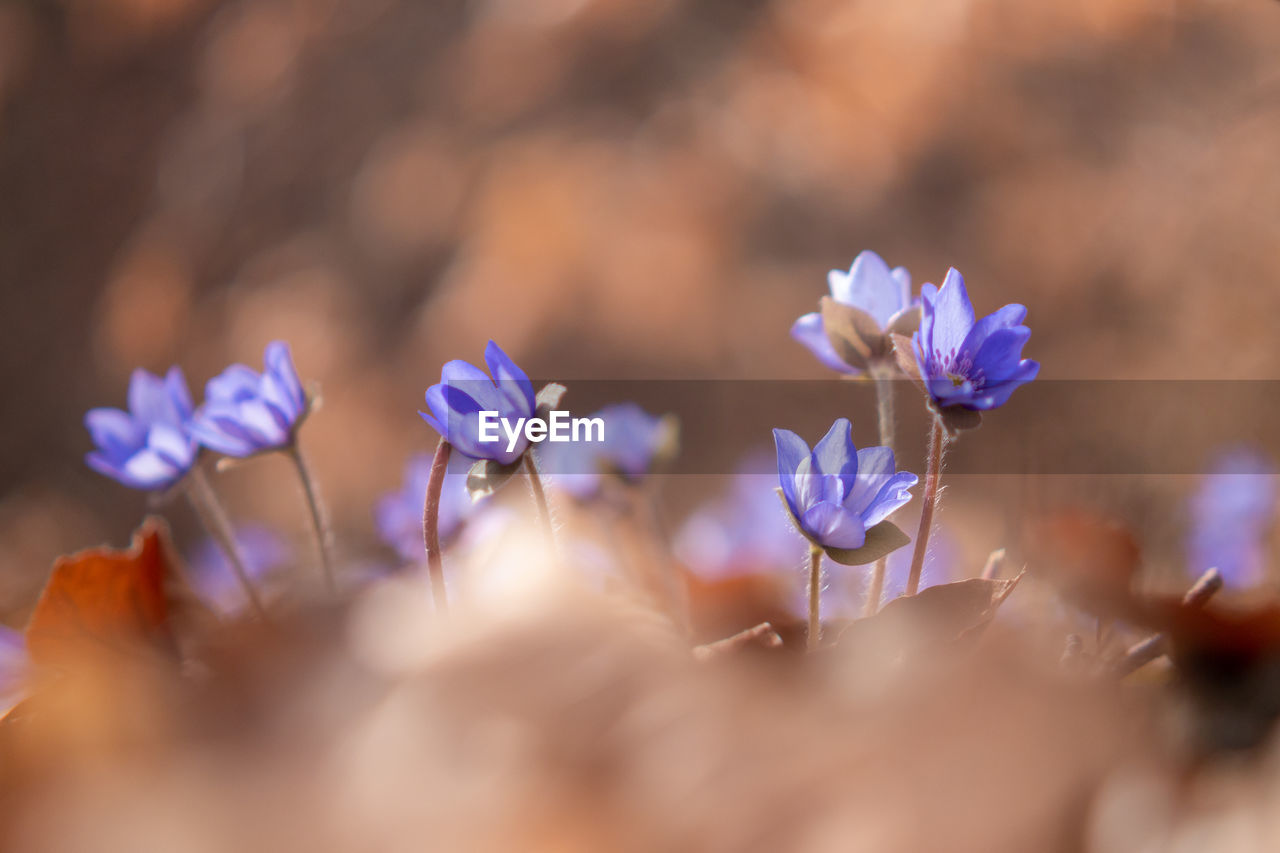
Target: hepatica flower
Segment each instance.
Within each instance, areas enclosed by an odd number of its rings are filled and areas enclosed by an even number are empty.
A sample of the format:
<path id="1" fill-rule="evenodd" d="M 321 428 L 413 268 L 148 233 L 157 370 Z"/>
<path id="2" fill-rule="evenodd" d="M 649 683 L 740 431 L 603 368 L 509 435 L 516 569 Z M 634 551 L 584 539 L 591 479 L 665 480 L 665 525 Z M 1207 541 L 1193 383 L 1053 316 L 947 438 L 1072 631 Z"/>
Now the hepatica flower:
<path id="1" fill-rule="evenodd" d="M 264 370 L 260 373 L 242 364 L 233 365 L 207 383 L 205 401 L 195 416 L 192 431 L 201 444 L 220 453 L 234 457 L 246 457 L 262 452 L 287 448 L 294 443 L 296 429 L 308 412 L 308 403 L 293 363 L 288 345 L 280 340 L 267 345 L 264 355 Z"/>
<path id="2" fill-rule="evenodd" d="M 375 506 L 375 521 L 378 533 L 384 542 L 396 550 L 406 563 L 420 563 L 424 556 L 423 526 L 423 507 L 427 491 L 432 459 L 429 454 L 415 454 L 405 468 L 403 486 L 397 491 L 384 495 Z M 440 503 L 438 528 L 441 541 L 446 545 L 457 536 L 476 505 L 468 494 L 465 474 L 445 474 Z"/>
<path id="3" fill-rule="evenodd" d="M 426 390 L 426 403 L 431 413 L 420 412 L 424 420 L 461 453 L 474 459 L 487 459 L 507 466 L 519 460 L 530 443 L 523 433 L 508 442 L 506 435 L 497 441 L 481 442 L 479 436 L 479 415 L 481 411 L 496 412 L 498 418 L 513 423 L 534 417 L 537 403 L 529 377 L 491 340 L 484 351 L 489 374 L 464 360 L 453 360 L 444 365 L 440 382 Z"/>
<path id="4" fill-rule="evenodd" d="M 795 562 L 795 535 L 780 511 L 774 489 L 773 475 L 761 474 L 763 459 L 752 458 L 745 461 L 734 477 L 726 495 L 694 512 L 681 527 L 674 543 L 675 552 L 681 561 L 701 577 L 710 579 L 757 573 L 766 574 L 789 569 Z"/>
<path id="5" fill-rule="evenodd" d="M 1251 449 L 1239 449 L 1220 456 L 1191 501 L 1192 526 L 1187 545 L 1189 568 L 1196 577 L 1211 567 L 1217 567 L 1228 584 L 1239 587 L 1253 586 L 1264 579 L 1268 558 L 1268 541 L 1277 510 L 1277 489 L 1274 467 L 1263 455 Z"/>
<path id="6" fill-rule="evenodd" d="M 1031 331 L 1022 324 L 1026 311 L 1023 305 L 1009 304 L 976 321 L 973 307 L 967 294 L 963 277 L 955 268 L 949 270 L 941 288 L 926 283 L 922 288 L 922 316 L 919 331 L 912 336 L 912 346 L 921 381 L 933 404 L 940 409 L 959 407 L 973 411 L 984 411 L 1002 406 L 1017 387 L 1033 380 L 1039 371 L 1039 363 L 1020 357 Z"/>
<path id="7" fill-rule="evenodd" d="M 132 374 L 128 391 L 128 411 L 112 408 L 95 408 L 85 415 L 85 424 L 97 448 L 85 457 L 89 467 L 132 488 L 148 490 L 162 490 L 174 484 L 190 470 L 197 456 L 198 445 L 191 432 L 192 402 L 182 370 L 175 366 L 162 378 L 139 368 Z"/>
<path id="8" fill-rule="evenodd" d="M 678 443 L 678 422 L 674 416 L 654 416 L 633 402 L 606 406 L 585 418 L 587 428 L 578 441 L 544 442 L 537 448 L 537 457 L 542 471 L 549 476 L 553 484 L 580 500 L 587 500 L 599 494 L 604 476 L 613 475 L 630 484 L 638 483 L 662 461 L 675 455 Z M 604 440 L 595 440 L 597 433 L 592 426 L 598 423 Z"/>
<path id="9" fill-rule="evenodd" d="M 807 314 L 799 318 L 792 327 L 791 336 L 810 350 L 826 366 L 844 374 L 858 374 L 867 370 L 873 361 L 888 358 L 891 343 L 887 336 L 892 333 L 907 335 L 916 330 L 919 317 L 919 301 L 911 298 L 911 276 L 904 267 L 891 269 L 876 252 L 864 251 L 857 256 L 848 272 L 832 269 L 828 274 L 830 297 L 823 300 L 823 311 Z"/>
<path id="10" fill-rule="evenodd" d="M 243 589 L 225 553 L 213 538 L 207 538 L 198 545 L 188 559 L 193 585 L 201 598 L 222 613 L 233 614 L 241 610 L 248 603 Z M 290 562 L 293 556 L 291 547 L 280 535 L 265 525 L 249 523 L 237 526 L 233 534 L 248 577 L 251 581 L 260 581 Z"/>
<path id="11" fill-rule="evenodd" d="M 839 418 L 812 450 L 796 433 L 780 429 L 774 429 L 781 492 L 797 529 L 813 543 L 823 548 L 838 562 L 857 564 L 871 562 L 906 541 L 902 534 L 885 521 L 890 514 L 910 500 L 910 490 L 919 480 L 913 473 L 895 471 L 894 454 L 886 447 L 856 448 L 852 440 L 850 421 Z M 877 541 L 875 554 L 863 549 L 872 530 L 892 537 L 891 547 L 881 550 Z"/>

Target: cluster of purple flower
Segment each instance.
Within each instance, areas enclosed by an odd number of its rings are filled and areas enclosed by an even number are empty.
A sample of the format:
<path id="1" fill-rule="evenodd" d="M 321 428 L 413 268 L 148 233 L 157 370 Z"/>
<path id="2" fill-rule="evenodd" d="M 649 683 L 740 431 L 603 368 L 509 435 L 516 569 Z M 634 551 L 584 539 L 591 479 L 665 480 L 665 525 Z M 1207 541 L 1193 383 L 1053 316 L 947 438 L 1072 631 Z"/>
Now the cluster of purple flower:
<path id="1" fill-rule="evenodd" d="M 96 448 L 85 457 L 89 467 L 134 489 L 165 490 L 180 481 L 195 465 L 200 446 L 225 455 L 240 458 L 293 446 L 298 427 L 310 409 L 286 343 L 277 341 L 267 345 L 262 373 L 240 364 L 233 365 L 207 383 L 204 405 L 195 410 L 182 368 L 174 365 L 162 379 L 140 368 L 132 373 L 127 396 L 128 409 L 96 408 L 87 413 L 84 421 Z"/>

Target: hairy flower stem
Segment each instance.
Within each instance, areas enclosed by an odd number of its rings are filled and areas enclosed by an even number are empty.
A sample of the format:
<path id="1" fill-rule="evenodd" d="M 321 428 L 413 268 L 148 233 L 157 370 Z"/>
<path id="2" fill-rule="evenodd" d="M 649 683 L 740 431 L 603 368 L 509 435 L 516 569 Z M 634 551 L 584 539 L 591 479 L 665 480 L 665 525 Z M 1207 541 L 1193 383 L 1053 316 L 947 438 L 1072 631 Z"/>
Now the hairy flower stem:
<path id="1" fill-rule="evenodd" d="M 296 441 L 286 451 L 293 462 L 297 471 L 309 509 L 322 566 L 326 587 L 331 595 L 336 594 L 336 585 L 332 557 L 332 533 L 315 482 L 308 465 Z"/>
<path id="2" fill-rule="evenodd" d="M 250 578 L 227 516 L 204 471 L 198 467 L 193 467 L 184 480 L 186 496 L 208 534 L 225 554 L 234 574 L 244 591 L 251 608 L 257 617 L 266 622 L 267 617 L 266 610 Z"/>
<path id="3" fill-rule="evenodd" d="M 891 367 L 876 364 L 871 370 L 876 392 L 880 445 L 893 450 L 895 433 L 893 372 Z M 887 556 L 875 561 L 869 581 L 863 616 L 871 616 L 877 612 L 883 593 L 883 589 L 887 566 Z"/>
<path id="4" fill-rule="evenodd" d="M 823 553 L 822 549 L 815 545 L 811 545 L 808 585 L 808 625 L 806 639 L 806 647 L 808 651 L 813 651 L 818 647 L 821 637 L 820 606 L 821 582 L 821 564 Z"/>
<path id="5" fill-rule="evenodd" d="M 447 594 L 443 572 L 442 553 L 439 537 L 439 514 L 441 494 L 452 448 L 451 444 L 442 437 L 439 441 L 431 465 L 423 512 L 423 535 L 429 576 L 435 605 L 440 614 L 448 610 Z"/>
<path id="6" fill-rule="evenodd" d="M 913 555 L 905 591 L 905 595 L 915 595 L 918 591 L 925 555 L 939 496 L 939 486 L 945 449 L 949 441 L 940 416 L 934 415 L 930 434 L 929 451 L 920 523 L 917 533 Z"/>
<path id="7" fill-rule="evenodd" d="M 533 453 L 527 451 L 523 456 L 523 463 L 525 471 L 542 524 L 548 548 L 554 553 L 556 544 L 548 501 L 544 490 Z"/>

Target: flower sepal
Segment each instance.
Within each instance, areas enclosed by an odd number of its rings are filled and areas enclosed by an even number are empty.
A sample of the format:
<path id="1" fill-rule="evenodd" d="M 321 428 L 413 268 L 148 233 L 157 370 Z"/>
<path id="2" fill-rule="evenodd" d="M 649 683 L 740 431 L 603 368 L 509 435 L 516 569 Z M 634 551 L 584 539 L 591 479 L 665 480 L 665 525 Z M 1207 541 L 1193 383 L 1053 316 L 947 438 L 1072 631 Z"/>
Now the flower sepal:
<path id="1" fill-rule="evenodd" d="M 829 296 L 823 296 L 819 302 L 823 328 L 831 346 L 840 358 L 849 365 L 863 371 L 868 369 L 871 361 L 884 358 L 888 351 L 889 343 L 873 317 L 859 308 L 839 302 Z"/>
<path id="2" fill-rule="evenodd" d="M 840 548 L 824 545 L 808 534 L 792 512 L 782 488 L 774 489 L 782 502 L 788 518 L 796 529 L 809 542 L 822 550 L 833 561 L 843 565 L 855 566 L 871 564 L 892 552 L 910 543 L 910 537 L 890 521 L 884 520 L 866 529 L 864 544 L 856 548 Z"/>
<path id="3" fill-rule="evenodd" d="M 468 471 L 466 487 L 472 501 L 476 502 L 493 494 L 504 485 L 519 471 L 523 456 L 506 465 L 487 459 L 477 460 Z"/>

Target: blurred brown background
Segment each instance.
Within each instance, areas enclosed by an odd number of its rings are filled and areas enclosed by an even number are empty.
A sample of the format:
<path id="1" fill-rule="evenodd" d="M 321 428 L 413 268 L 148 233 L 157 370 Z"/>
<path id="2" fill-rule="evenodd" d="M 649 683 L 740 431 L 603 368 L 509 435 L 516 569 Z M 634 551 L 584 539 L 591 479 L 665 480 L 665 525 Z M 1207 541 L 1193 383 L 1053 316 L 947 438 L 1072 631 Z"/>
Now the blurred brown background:
<path id="1" fill-rule="evenodd" d="M 1047 378 L 1280 378 L 1272 327 L 1280 307 L 1280 4 L 1269 2 L 914 0 L 857 3 L 832 0 L 441 0 L 86 0 L 10 2 L 0 5 L 0 367 L 7 402 L 0 423 L 0 600 L 7 610 L 29 601 L 56 553 L 109 539 L 122 544 L 145 499 L 83 468 L 85 409 L 123 403 L 129 370 L 183 364 L 195 392 L 230 360 L 259 365 L 263 344 L 276 336 L 290 340 L 302 375 L 323 385 L 325 405 L 304 436 L 349 557 L 374 550 L 370 504 L 398 481 L 404 456 L 433 442 L 414 411 L 447 358 L 477 359 L 492 336 L 535 376 L 549 378 L 822 378 L 823 370 L 786 332 L 825 290 L 825 272 L 870 247 L 925 281 L 960 267 L 981 313 L 1013 300 L 1029 305 L 1033 356 Z M 237 513 L 306 533 L 284 461 L 269 460 L 219 478 Z"/>

